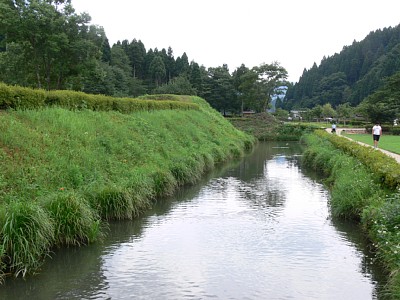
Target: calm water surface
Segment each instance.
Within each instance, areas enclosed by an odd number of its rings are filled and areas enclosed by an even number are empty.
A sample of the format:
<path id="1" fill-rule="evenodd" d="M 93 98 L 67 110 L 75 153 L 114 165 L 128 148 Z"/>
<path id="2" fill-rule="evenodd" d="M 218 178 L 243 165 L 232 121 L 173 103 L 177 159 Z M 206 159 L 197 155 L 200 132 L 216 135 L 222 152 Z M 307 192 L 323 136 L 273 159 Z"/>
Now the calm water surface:
<path id="1" fill-rule="evenodd" d="M 367 250 L 367 244 L 355 225 L 331 220 L 327 204 L 329 194 L 314 176 L 301 169 L 300 162 L 301 149 L 297 143 L 261 143 L 254 152 L 239 162 L 225 166 L 211 174 L 196 186 L 183 189 L 174 198 L 163 201 L 147 214 L 138 220 L 111 223 L 109 235 L 103 243 L 77 249 L 59 250 L 45 265 L 39 275 L 25 279 L 9 280 L 0 288 L 0 299 L 363 299 L 378 299 L 382 275 Z"/>

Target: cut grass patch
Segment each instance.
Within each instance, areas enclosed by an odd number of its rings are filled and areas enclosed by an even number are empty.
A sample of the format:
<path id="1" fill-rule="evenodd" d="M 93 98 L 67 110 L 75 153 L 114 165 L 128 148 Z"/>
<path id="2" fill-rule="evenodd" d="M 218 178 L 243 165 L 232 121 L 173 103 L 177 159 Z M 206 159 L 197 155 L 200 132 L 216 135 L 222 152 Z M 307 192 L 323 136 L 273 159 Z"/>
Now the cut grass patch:
<path id="1" fill-rule="evenodd" d="M 400 154 L 400 136 L 390 135 L 382 135 L 379 142 L 378 147 L 385 150 L 395 153 Z M 342 135 L 354 140 L 357 141 L 373 146 L 373 143 L 372 134 L 343 134 L 342 132 Z"/>

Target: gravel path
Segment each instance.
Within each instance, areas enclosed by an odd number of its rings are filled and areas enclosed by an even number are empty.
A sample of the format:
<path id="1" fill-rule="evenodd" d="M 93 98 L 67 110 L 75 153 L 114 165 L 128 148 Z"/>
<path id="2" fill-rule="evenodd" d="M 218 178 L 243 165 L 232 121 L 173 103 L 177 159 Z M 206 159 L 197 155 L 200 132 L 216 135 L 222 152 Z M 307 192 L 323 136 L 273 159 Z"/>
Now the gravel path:
<path id="1" fill-rule="evenodd" d="M 379 150 L 389 156 L 393 158 L 400 164 L 400 155 L 383 149 L 378 148 L 378 150 Z M 345 129 L 347 128 L 337 128 L 336 130 L 336 134 L 341 135 L 342 130 L 351 130 L 351 128 Z M 371 147 L 373 147 L 373 145 L 371 145 L 363 143 L 356 141 L 354 141 L 361 145 Z M 331 133 L 331 128 L 327 128 L 326 131 L 330 133 Z M 345 138 L 347 138 L 351 140 L 351 138 L 343 136 Z"/>

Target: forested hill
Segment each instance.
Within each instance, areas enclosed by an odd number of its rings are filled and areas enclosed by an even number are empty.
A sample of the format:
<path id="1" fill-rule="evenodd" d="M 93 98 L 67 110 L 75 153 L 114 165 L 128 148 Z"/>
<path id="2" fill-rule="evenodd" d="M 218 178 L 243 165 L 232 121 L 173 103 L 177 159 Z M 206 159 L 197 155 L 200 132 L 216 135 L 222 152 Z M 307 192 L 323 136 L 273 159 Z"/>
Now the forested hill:
<path id="1" fill-rule="evenodd" d="M 311 69 L 304 71 L 298 82 L 288 88 L 283 105 L 285 109 L 302 108 L 310 108 L 328 103 L 335 107 L 341 104 L 348 103 L 353 106 L 357 106 L 363 99 L 378 89 L 383 83 L 383 78 L 391 76 L 400 70 L 400 24 L 399 26 L 386 28 L 372 32 L 363 40 L 359 42 L 354 41 L 351 46 L 345 46 L 342 51 L 327 58 L 325 56 L 318 67 L 315 62 Z"/>

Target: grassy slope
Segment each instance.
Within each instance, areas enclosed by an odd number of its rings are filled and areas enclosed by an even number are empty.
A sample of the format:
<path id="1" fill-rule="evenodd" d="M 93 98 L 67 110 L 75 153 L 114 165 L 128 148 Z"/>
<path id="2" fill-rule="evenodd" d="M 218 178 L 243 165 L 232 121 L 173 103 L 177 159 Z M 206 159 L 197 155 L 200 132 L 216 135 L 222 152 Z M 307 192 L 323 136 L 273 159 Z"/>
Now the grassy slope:
<path id="1" fill-rule="evenodd" d="M 115 112 L 97 112 L 86 110 L 75 112 L 59 108 L 49 108 L 41 110 L 11 111 L 1 113 L 0 124 L 0 149 L 1 163 L 0 184 L 0 223 L 2 230 L 0 237 L 0 253 L 3 270 L 8 269 L 17 274 L 29 272 L 37 268 L 43 255 L 53 246 L 88 243 L 101 237 L 100 219 L 133 218 L 149 207 L 155 198 L 173 193 L 181 185 L 195 182 L 205 172 L 219 162 L 242 155 L 245 149 L 251 147 L 254 139 L 236 129 L 208 106 L 204 100 L 192 97 L 193 102 L 200 104 L 201 110 L 169 110 L 123 114 Z"/>
<path id="2" fill-rule="evenodd" d="M 272 115 L 269 113 L 259 113 L 252 115 L 241 118 L 232 118 L 228 119 L 235 127 L 245 132 L 254 136 L 259 140 L 265 141 L 276 140 L 291 141 L 295 141 L 299 140 L 302 135 L 306 132 L 311 132 L 319 127 L 314 124 L 298 123 L 285 123 L 278 120 Z"/>
<path id="3" fill-rule="evenodd" d="M 277 131 L 277 127 L 278 129 L 280 122 L 274 118 L 271 114 L 265 113 L 260 113 L 240 118 L 230 118 L 229 121 L 237 128 L 254 136 L 260 140 L 267 140 L 276 139 Z"/>

